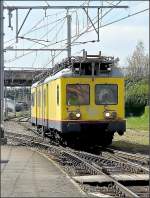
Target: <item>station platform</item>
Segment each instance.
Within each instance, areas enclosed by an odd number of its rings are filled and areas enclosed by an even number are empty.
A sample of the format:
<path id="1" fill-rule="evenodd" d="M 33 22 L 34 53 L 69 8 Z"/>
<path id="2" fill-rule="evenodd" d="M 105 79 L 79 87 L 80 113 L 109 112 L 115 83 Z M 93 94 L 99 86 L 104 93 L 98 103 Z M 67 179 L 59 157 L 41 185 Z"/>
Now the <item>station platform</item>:
<path id="1" fill-rule="evenodd" d="M 1 147 L 1 197 L 59 197 L 86 197 L 86 195 L 72 179 L 68 176 L 52 161 L 37 152 L 22 146 L 12 146 L 6 145 Z"/>

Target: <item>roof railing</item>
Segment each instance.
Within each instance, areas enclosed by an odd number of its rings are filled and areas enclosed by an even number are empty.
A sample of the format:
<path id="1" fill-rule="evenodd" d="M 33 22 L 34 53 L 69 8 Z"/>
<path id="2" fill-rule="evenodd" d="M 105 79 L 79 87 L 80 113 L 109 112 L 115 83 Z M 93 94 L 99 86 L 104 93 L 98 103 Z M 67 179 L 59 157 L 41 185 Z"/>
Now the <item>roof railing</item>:
<path id="1" fill-rule="evenodd" d="M 83 56 L 73 56 L 70 58 L 63 59 L 62 62 L 55 64 L 55 66 L 40 74 L 36 76 L 35 77 L 33 80 L 34 82 L 38 81 L 42 81 L 49 76 L 55 75 L 57 73 L 62 70 L 66 68 L 73 68 L 74 64 L 77 63 L 89 63 L 94 62 L 99 64 L 108 64 L 108 67 L 112 68 L 112 67 L 115 63 L 119 61 L 119 59 L 114 59 L 114 57 L 110 56 L 102 56 L 100 50 L 98 55 L 95 55 L 87 54 L 87 51 L 83 50 Z M 111 69 L 107 69 L 107 72 L 111 71 Z"/>

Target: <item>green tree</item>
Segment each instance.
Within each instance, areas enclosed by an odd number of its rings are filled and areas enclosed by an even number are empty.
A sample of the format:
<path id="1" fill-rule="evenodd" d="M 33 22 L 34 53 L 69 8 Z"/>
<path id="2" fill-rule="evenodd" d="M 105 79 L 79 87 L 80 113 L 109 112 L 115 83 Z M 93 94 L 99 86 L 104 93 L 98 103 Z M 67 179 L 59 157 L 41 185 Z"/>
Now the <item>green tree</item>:
<path id="1" fill-rule="evenodd" d="M 132 81 L 133 81 L 145 78 L 145 77 L 148 78 L 149 70 L 149 58 L 148 54 L 145 54 L 145 52 L 144 45 L 142 41 L 139 41 L 136 46 L 135 50 L 134 50 L 132 55 L 128 57 L 127 58 L 127 77 Z"/>
<path id="2" fill-rule="evenodd" d="M 136 46 L 134 52 L 133 50 L 133 54 L 127 58 L 127 63 L 128 63 L 127 67 L 126 80 L 126 115 L 132 114 L 134 115 L 138 115 L 142 114 L 145 108 L 145 107 L 148 103 L 148 85 L 149 65 L 149 58 L 148 54 L 145 54 L 145 52 L 144 45 L 142 41 L 139 41 Z"/>

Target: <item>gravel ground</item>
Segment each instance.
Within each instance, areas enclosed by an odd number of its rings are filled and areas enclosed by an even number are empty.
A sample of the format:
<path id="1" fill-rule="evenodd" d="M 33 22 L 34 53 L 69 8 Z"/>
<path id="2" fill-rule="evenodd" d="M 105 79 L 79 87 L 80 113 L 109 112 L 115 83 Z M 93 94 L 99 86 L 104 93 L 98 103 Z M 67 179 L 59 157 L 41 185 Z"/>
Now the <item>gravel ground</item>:
<path id="1" fill-rule="evenodd" d="M 19 133 L 20 134 L 31 135 L 37 137 L 37 135 L 31 131 L 26 129 L 23 125 L 25 125 L 25 126 L 30 128 L 32 127 L 30 123 L 24 123 L 20 124 L 14 121 L 5 121 L 4 123 L 4 127 L 7 132 Z"/>
<path id="2" fill-rule="evenodd" d="M 128 151 L 133 153 L 138 152 L 144 154 L 146 153 L 139 152 L 139 150 L 148 152 L 148 147 L 147 149 L 146 145 L 140 145 L 143 147 L 138 147 L 138 145 L 134 141 L 137 137 L 140 138 L 144 135 L 148 138 L 148 134 L 144 132 L 138 133 L 140 132 L 132 131 L 127 131 L 127 132 L 124 136 L 120 136 L 118 137 L 122 140 L 117 140 L 116 142 L 116 136 L 113 145 L 116 149 Z M 8 131 L 13 132 L 21 134 L 32 135 L 36 137 L 38 136 L 31 131 L 26 129 L 29 128 L 33 128 L 33 129 L 35 128 L 31 126 L 31 124 L 26 122 L 22 123 L 18 123 L 15 121 L 6 121 L 4 125 L 7 132 Z M 48 155 L 49 158 L 53 160 L 58 164 L 60 165 L 60 166 L 67 174 L 72 173 L 73 170 L 68 169 L 68 167 L 62 166 L 59 164 L 59 160 L 53 156 L 49 155 L 49 153 L 48 152 L 38 148 L 33 148 L 33 150 L 38 150 L 42 153 L 46 155 Z M 81 188 L 82 190 L 87 192 L 90 187 L 86 185 L 81 186 Z M 92 185 L 92 190 L 96 192 L 98 191 L 103 192 L 101 188 L 100 189 L 96 186 L 94 189 Z M 19 147 L 19 144 L 15 144 L 18 145 Z M 118 145 L 116 144 L 117 142 L 118 144 Z M 132 139 L 131 137 L 132 134 Z M 12 143 L 11 144 L 12 146 Z M 92 195 L 91 196 L 92 198 Z"/>
<path id="3" fill-rule="evenodd" d="M 113 147 L 119 150 L 123 150 L 128 152 L 145 154 L 148 155 L 149 153 L 149 133 L 144 131 L 135 131 L 130 129 L 129 128 L 123 136 L 119 136 L 118 134 L 115 134 L 112 146 Z M 9 132 L 19 133 L 22 134 L 31 135 L 35 137 L 37 137 L 37 134 L 33 133 L 32 131 L 27 129 L 27 128 L 36 129 L 30 124 L 32 123 L 26 122 L 18 123 L 15 121 L 5 121 L 4 124 L 5 130 Z"/>

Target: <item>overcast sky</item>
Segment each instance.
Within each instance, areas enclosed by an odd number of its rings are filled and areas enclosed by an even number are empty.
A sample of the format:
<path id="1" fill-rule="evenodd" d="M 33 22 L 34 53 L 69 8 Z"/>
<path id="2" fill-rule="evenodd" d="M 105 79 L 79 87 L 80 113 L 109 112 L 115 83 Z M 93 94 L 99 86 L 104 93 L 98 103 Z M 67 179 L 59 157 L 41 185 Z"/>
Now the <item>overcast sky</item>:
<path id="1" fill-rule="evenodd" d="M 143 41 L 145 48 L 145 52 L 148 53 L 149 45 L 149 11 L 144 12 L 116 23 L 106 26 L 104 25 L 121 18 L 129 15 L 136 12 L 149 8 L 149 1 L 123 1 L 118 5 L 128 5 L 130 9 L 114 9 L 108 14 L 103 18 L 101 25 L 105 27 L 100 28 L 100 42 L 95 42 L 93 43 L 89 42 L 85 44 L 75 45 L 72 46 L 72 55 L 81 55 L 83 49 L 87 50 L 89 54 L 97 54 L 101 50 L 103 55 L 108 55 L 120 58 L 120 66 L 126 66 L 126 57 L 131 55 L 138 41 Z M 13 13 L 12 20 L 13 31 L 8 26 L 8 11 L 6 10 L 4 14 L 5 16 L 4 24 L 5 30 L 5 47 L 22 48 L 42 48 L 53 43 L 56 43 L 61 40 L 66 38 L 66 18 L 64 18 L 66 15 L 66 11 L 62 10 L 48 10 L 45 18 L 45 12 L 43 11 L 32 10 L 27 19 L 23 27 L 20 32 L 19 36 L 23 36 L 27 38 L 46 40 L 44 41 L 37 41 L 41 43 L 40 44 L 24 39 L 19 39 L 18 43 L 15 42 L 15 35 L 16 30 L 15 21 L 15 11 L 11 12 Z M 33 52 L 28 55 L 24 56 L 27 52 L 5 52 L 5 66 L 10 67 L 50 67 L 51 63 L 50 61 L 52 57 L 50 52 Z M 87 20 L 86 16 L 84 12 L 80 10 L 71 10 L 70 14 L 72 14 L 72 36 L 78 34 L 78 28 L 81 33 L 87 27 Z M 41 2 L 30 1 L 26 2 L 12 1 L 5 1 L 5 6 L 10 5 L 10 6 L 21 5 L 47 5 L 46 1 Z M 95 31 L 85 34 L 75 42 L 83 42 L 97 40 L 97 36 Z M 51 5 L 81 5 L 84 1 L 76 2 L 55 2 L 47 1 Z M 19 10 L 19 28 L 22 23 L 23 19 L 28 11 Z M 62 42 L 57 44 L 49 46 L 48 48 L 63 48 L 66 42 Z M 55 60 L 55 63 L 59 61 L 67 55 L 66 52 L 62 52 Z M 92 19 L 97 15 L 97 10 L 90 10 L 89 14 Z M 111 3 L 115 4 L 119 1 L 109 1 L 108 3 L 105 1 L 104 5 L 111 5 Z M 90 6 L 91 5 L 101 5 L 101 2 L 91 2 Z M 102 15 L 109 10 L 108 9 L 102 10 Z M 35 30 L 36 27 L 41 29 Z M 8 41 L 13 38 L 14 40 Z M 29 31 L 30 29 L 35 31 Z M 90 22 L 88 24 L 91 25 Z M 34 29 L 32 29 L 35 25 Z"/>

